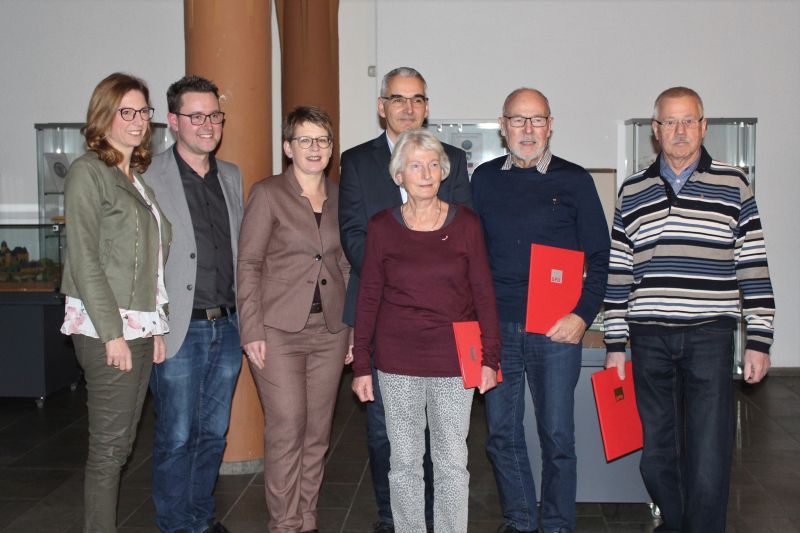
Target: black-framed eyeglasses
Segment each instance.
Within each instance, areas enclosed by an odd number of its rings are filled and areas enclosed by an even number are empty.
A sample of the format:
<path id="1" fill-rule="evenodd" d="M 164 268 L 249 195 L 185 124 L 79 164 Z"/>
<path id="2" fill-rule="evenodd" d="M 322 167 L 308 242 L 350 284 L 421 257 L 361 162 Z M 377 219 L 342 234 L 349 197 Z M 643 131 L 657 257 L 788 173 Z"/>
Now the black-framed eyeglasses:
<path id="1" fill-rule="evenodd" d="M 699 126 L 699 125 L 704 119 L 704 117 L 701 117 L 697 119 L 692 118 L 678 119 L 666 119 L 662 121 L 655 119 L 652 120 L 667 130 L 671 130 L 676 128 L 679 123 L 686 129 L 692 129 Z"/>
<path id="2" fill-rule="evenodd" d="M 208 120 L 210 120 L 211 124 L 220 124 L 224 122 L 225 118 L 225 112 L 217 111 L 210 114 L 196 113 L 187 114 L 179 113 L 175 113 L 175 115 L 183 116 L 189 118 L 192 125 L 199 126 L 203 125 Z"/>
<path id="3" fill-rule="evenodd" d="M 293 137 L 288 140 L 291 141 L 296 141 L 299 146 L 303 149 L 309 149 L 315 141 L 319 149 L 325 149 L 331 146 L 332 142 L 331 137 L 327 136 L 314 137 L 304 136 L 298 137 Z"/>
<path id="4" fill-rule="evenodd" d="M 385 101 L 392 105 L 399 106 L 405 105 L 408 101 L 414 106 L 422 106 L 426 104 L 430 100 L 426 96 L 419 94 L 414 95 L 410 97 L 406 97 L 401 95 L 395 94 L 387 96 L 381 96 L 380 98 Z"/>
<path id="5" fill-rule="evenodd" d="M 515 128 L 523 128 L 528 120 L 533 128 L 540 128 L 546 126 L 551 115 L 543 116 L 534 116 L 530 117 L 518 116 L 504 116 L 507 121 L 508 125 Z"/>
<path id="6" fill-rule="evenodd" d="M 119 108 L 118 111 L 122 119 L 126 121 L 133 121 L 136 115 L 139 114 L 143 121 L 150 121 L 154 114 L 154 107 L 146 107 L 139 109 L 125 107 L 123 108 Z"/>

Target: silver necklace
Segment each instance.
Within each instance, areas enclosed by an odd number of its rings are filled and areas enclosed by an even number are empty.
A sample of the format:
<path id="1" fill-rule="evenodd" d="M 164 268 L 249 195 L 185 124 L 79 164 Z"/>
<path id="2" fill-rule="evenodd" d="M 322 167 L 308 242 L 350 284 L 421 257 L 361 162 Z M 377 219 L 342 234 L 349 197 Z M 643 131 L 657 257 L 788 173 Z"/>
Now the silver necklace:
<path id="1" fill-rule="evenodd" d="M 405 212 L 401 206 L 401 216 L 406 226 L 410 229 L 418 231 L 431 231 L 435 230 L 438 225 L 439 219 L 441 215 L 441 200 L 437 197 L 437 215 L 432 226 L 428 230 L 418 229 L 413 225 L 410 222 L 407 218 Z M 409 205 L 409 210 L 411 209 Z"/>

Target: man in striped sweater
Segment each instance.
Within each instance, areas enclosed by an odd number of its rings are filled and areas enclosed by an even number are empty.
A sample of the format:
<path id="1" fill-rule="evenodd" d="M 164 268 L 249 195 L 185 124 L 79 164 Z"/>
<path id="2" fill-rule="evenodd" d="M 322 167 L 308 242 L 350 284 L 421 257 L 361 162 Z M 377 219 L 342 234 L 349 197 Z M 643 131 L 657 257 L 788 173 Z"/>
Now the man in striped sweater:
<path id="1" fill-rule="evenodd" d="M 606 367 L 615 367 L 624 378 L 625 344 L 630 339 L 637 402 L 644 429 L 644 446 L 640 468 L 648 492 L 661 511 L 662 522 L 657 531 L 714 533 L 725 531 L 733 432 L 733 333 L 742 312 L 748 325 L 743 377 L 750 384 L 759 382 L 770 368 L 769 351 L 773 337 L 774 302 L 760 220 L 751 184 L 740 169 L 713 161 L 702 145 L 706 130 L 702 100 L 696 92 L 684 87 L 674 87 L 663 92 L 656 100 L 652 128 L 662 151 L 652 166 L 625 179 L 616 206 L 605 308 Z"/>

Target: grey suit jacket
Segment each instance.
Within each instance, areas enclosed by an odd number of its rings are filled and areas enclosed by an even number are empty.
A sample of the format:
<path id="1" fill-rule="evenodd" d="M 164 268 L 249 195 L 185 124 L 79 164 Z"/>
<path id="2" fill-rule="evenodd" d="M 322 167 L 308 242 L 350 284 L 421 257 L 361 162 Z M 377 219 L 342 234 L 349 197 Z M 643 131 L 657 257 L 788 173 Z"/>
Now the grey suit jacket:
<path id="1" fill-rule="evenodd" d="M 154 191 L 160 207 L 172 224 L 173 231 L 171 252 L 166 266 L 165 281 L 169 302 L 169 318 L 170 332 L 165 336 L 168 358 L 174 356 L 181 347 L 188 329 L 194 298 L 194 288 L 196 276 L 196 250 L 194 230 L 179 171 L 172 146 L 154 157 L 148 170 L 144 175 L 144 180 Z M 243 214 L 243 194 L 241 173 L 237 165 L 217 159 L 218 175 L 225 199 L 229 218 L 234 271 L 237 258 L 239 231 Z"/>

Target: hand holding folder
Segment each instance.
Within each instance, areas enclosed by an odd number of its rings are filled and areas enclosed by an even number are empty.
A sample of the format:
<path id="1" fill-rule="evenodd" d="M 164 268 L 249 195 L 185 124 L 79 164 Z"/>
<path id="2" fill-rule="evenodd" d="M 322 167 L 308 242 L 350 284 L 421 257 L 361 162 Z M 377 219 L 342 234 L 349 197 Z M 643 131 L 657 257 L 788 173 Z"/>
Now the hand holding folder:
<path id="1" fill-rule="evenodd" d="M 481 385 L 482 369 L 482 346 L 480 336 L 480 329 L 478 321 L 467 321 L 463 322 L 454 322 L 453 327 L 460 367 L 465 389 L 478 387 Z M 501 372 L 498 368 L 497 377 L 497 381 L 499 384 L 502 380 Z"/>
<path id="2" fill-rule="evenodd" d="M 599 423 L 607 461 L 611 461 L 642 448 L 643 444 L 643 438 L 642 427 L 635 398 L 632 368 L 632 364 L 629 360 L 625 365 L 625 379 L 621 380 L 615 367 L 594 373 L 591 377 L 598 414 Z"/>

